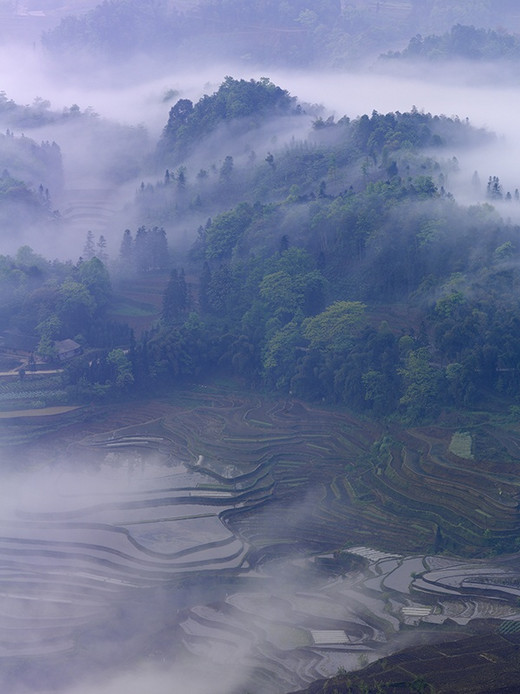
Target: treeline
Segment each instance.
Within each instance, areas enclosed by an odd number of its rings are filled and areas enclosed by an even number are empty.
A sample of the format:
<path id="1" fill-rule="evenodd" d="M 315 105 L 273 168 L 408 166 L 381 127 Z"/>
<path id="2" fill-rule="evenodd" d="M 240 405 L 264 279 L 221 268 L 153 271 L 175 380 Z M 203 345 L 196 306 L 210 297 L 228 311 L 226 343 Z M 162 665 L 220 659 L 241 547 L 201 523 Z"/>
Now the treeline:
<path id="1" fill-rule="evenodd" d="M 164 177 L 155 183 L 142 184 L 136 196 L 137 217 L 157 219 L 170 224 L 192 218 L 207 218 L 243 202 L 253 205 L 258 202 L 271 201 L 278 203 L 308 202 L 324 195 L 337 195 L 351 188 L 360 191 L 369 183 L 389 180 L 399 175 L 405 188 L 414 176 L 433 176 L 440 189 L 447 189 L 447 180 L 457 167 L 456 161 L 446 159 L 441 163 L 420 153 L 427 147 L 439 151 L 451 147 L 477 146 L 491 139 L 490 133 L 472 128 L 466 121 L 412 110 L 408 113 L 371 114 L 354 119 L 315 118 L 312 130 L 306 138 L 292 141 L 283 147 L 274 148 L 270 138 L 263 140 L 251 136 L 252 148 L 247 138 L 241 141 L 242 148 L 237 155 L 227 154 L 198 168 L 202 157 L 180 164 L 179 151 L 189 148 L 192 143 L 203 144 L 207 135 L 201 124 L 207 122 L 210 133 L 219 124 L 225 123 L 227 136 L 222 137 L 221 151 L 233 147 L 232 124 L 242 120 L 232 114 L 256 111 L 255 122 L 265 123 L 273 115 L 281 112 L 298 113 L 298 106 L 290 95 L 267 81 L 250 82 L 228 78 L 216 94 L 202 99 L 195 105 L 183 105 L 181 118 L 179 102 L 173 109 L 159 146 L 158 162 L 166 166 Z M 267 106 L 262 109 L 251 96 L 266 98 Z M 224 110 L 220 102 L 228 104 Z M 281 128 L 281 121 L 274 121 Z"/>
<path id="2" fill-rule="evenodd" d="M 276 181 L 280 169 L 292 193 L 278 203 L 243 202 L 207 221 L 186 259 L 186 274 L 180 267 L 172 271 L 164 296 L 162 318 L 152 331 L 133 343 L 128 358 L 131 364 L 132 388 L 147 390 L 189 382 L 220 371 L 238 378 L 251 387 L 314 400 L 338 403 L 378 416 L 396 413 L 412 422 L 433 416 L 443 407 L 473 406 L 491 392 L 515 400 L 520 369 L 520 308 L 509 288 L 518 281 L 518 228 L 503 223 L 490 205 L 461 208 L 439 183 L 442 172 L 434 162 L 420 157 L 421 147 L 429 147 L 437 135 L 439 148 L 448 136 L 477 137 L 465 123 L 418 113 L 374 115 L 353 121 L 317 126 L 326 143 L 312 153 L 315 164 L 312 195 L 296 194 L 293 181 L 302 174 L 301 155 L 290 151 L 258 166 Z M 334 141 L 357 177 L 355 185 L 334 194 L 316 183 L 332 160 Z M 372 163 L 364 173 L 359 166 L 360 157 Z"/>
<path id="3" fill-rule="evenodd" d="M 69 107 L 65 107 L 59 111 L 52 109 L 51 102 L 40 97 L 36 97 L 31 104 L 22 105 L 9 98 L 4 91 L 0 91 L 0 120 L 2 124 L 11 128 L 24 129 L 29 129 L 36 128 L 53 123 L 62 123 L 81 118 L 97 118 L 97 114 L 89 108 L 82 111 L 78 105 L 74 104 Z"/>
<path id="4" fill-rule="evenodd" d="M 518 398 L 520 374 L 520 306 L 510 289 L 520 284 L 518 239 L 519 228 L 505 225 L 481 208 L 460 209 L 453 201 L 437 198 L 435 208 L 426 200 L 418 202 L 413 213 L 408 208 L 408 229 L 403 231 L 396 208 L 389 213 L 385 227 L 387 245 L 398 244 L 394 256 L 382 258 L 368 242 L 362 263 L 367 276 L 377 279 L 375 284 L 339 280 L 338 264 L 314 251 L 292 247 L 286 237 L 279 238 L 279 251 L 247 258 L 205 262 L 199 276 L 174 269 L 164 294 L 162 318 L 152 331 L 131 344 L 128 357 L 132 379 L 128 388 L 143 392 L 178 386 L 220 373 L 240 379 L 243 385 L 310 400 L 344 405 L 375 416 L 397 415 L 413 423 L 434 417 L 443 407 L 472 407 L 487 400 L 491 393 L 514 404 Z M 342 252 L 342 274 L 348 277 L 357 264 L 349 250 Z M 394 263 L 412 245 L 415 252 L 401 258 L 400 268 Z M 384 275 L 399 276 L 399 282 Z"/>
<path id="5" fill-rule="evenodd" d="M 54 142 L 44 141 L 39 144 L 32 139 L 23 135 L 16 137 L 11 130 L 7 129 L 5 133 L 0 135 L 0 160 L 1 184 L 4 202 L 9 199 L 15 201 L 20 198 L 22 188 L 28 192 L 23 195 L 29 203 L 31 193 L 36 196 L 32 199 L 34 205 L 43 201 L 39 193 L 39 187 L 44 188 L 44 200 L 48 207 L 50 191 L 54 194 L 60 193 L 63 185 L 63 165 L 60 147 Z"/>
<path id="6" fill-rule="evenodd" d="M 211 95 L 205 95 L 194 105 L 189 99 L 181 99 L 170 109 L 168 121 L 159 144 L 159 152 L 162 157 L 166 155 L 179 159 L 183 159 L 192 147 L 203 137 L 207 137 L 221 124 L 247 118 L 247 129 L 258 125 L 267 118 L 299 112 L 295 98 L 290 96 L 288 92 L 275 85 L 267 77 L 259 80 L 236 80 L 231 77 L 227 77 L 216 92 Z"/>
<path id="7" fill-rule="evenodd" d="M 126 276 L 141 272 L 165 269 L 170 266 L 168 243 L 164 228 L 155 226 L 151 229 L 141 225 L 137 230 L 134 238 L 130 229 L 126 229 L 122 239 L 119 254 L 119 273 Z"/>
<path id="8" fill-rule="evenodd" d="M 198 302 L 187 303 L 185 291 L 177 290 L 176 310 L 169 309 L 156 333 L 146 341 L 148 368 L 159 363 L 161 382 L 196 378 L 219 367 L 252 385 L 308 399 L 338 403 L 379 416 L 397 412 L 412 422 L 433 416 L 444 406 L 473 406 L 492 392 L 516 401 L 520 374 L 520 306 L 510 291 L 518 282 L 518 228 L 504 225 L 485 208 L 460 208 L 451 200 L 436 198 L 395 203 L 378 222 L 379 234 L 369 229 L 364 236 L 355 223 L 343 232 L 351 241 L 328 252 L 290 247 L 287 237 L 280 237 L 278 254 L 205 262 L 196 287 Z"/>
<path id="9" fill-rule="evenodd" d="M 406 49 L 400 52 L 391 52 L 382 57 L 388 59 L 398 59 L 415 60 L 420 59 L 432 61 L 444 61 L 457 59 L 489 61 L 502 60 L 517 61 L 520 57 L 520 39 L 515 35 L 504 31 L 498 32 L 492 29 L 476 28 L 472 25 L 455 24 L 448 32 L 441 35 L 432 34 L 424 37 L 419 34 L 411 39 Z"/>
<path id="10" fill-rule="evenodd" d="M 374 114 L 356 119 L 315 120 L 312 146 L 293 145 L 252 167 L 253 196 L 265 189 L 278 202 L 243 201 L 207 220 L 189 254 L 186 275 L 179 268 L 172 273 L 165 295 L 161 322 L 133 347 L 131 359 L 135 386 L 186 382 L 222 369 L 252 386 L 304 398 L 343 404 L 378 416 L 396 413 L 416 422 L 446 406 L 470 406 L 491 390 L 514 399 L 518 371 L 513 361 L 520 356 L 517 328 L 519 308 L 511 298 L 507 284 L 518 258 L 517 228 L 503 223 L 490 206 L 460 207 L 445 188 L 454 160 L 443 164 L 421 154 L 421 150 L 487 141 L 489 134 L 473 130 L 466 122 L 413 111 L 405 114 Z"/>
<path id="11" fill-rule="evenodd" d="M 56 28 L 43 34 L 43 45 L 51 54 L 75 56 L 74 64 L 82 65 L 86 54 L 116 60 L 124 60 L 136 55 L 155 55 L 160 61 L 176 59 L 177 64 L 192 65 L 204 60 L 231 59 L 266 65 L 279 64 L 298 67 L 344 65 L 371 55 L 379 54 L 384 45 L 395 45 L 394 41 L 429 31 L 443 31 L 455 24 L 477 23 L 482 26 L 496 26 L 498 20 L 504 27 L 515 22 L 516 5 L 502 0 L 499 8 L 491 0 L 473 1 L 432 0 L 428 2 L 398 3 L 345 3 L 338 0 L 287 0 L 283 3 L 272 1 L 213 0 L 185 5 L 181 8 L 163 0 L 106 0 L 83 15 L 65 17 Z"/>
<path id="12" fill-rule="evenodd" d="M 271 63 L 275 60 L 283 60 L 286 64 L 307 65 L 318 56 L 318 50 L 326 48 L 325 34 L 336 26 L 343 18 L 340 0 L 322 0 L 318 3 L 310 3 L 306 0 L 289 0 L 281 4 L 272 1 L 245 3 L 236 0 L 210 1 L 178 9 L 171 3 L 148 0 L 106 0 L 84 15 L 67 17 L 54 29 L 43 35 L 43 45 L 52 53 L 96 53 L 114 59 L 121 59 L 143 52 L 172 57 L 184 63 L 210 56 L 216 50 L 220 58 L 242 56 L 247 52 L 251 59 Z M 353 23 L 347 20 L 347 27 Z"/>
<path id="13" fill-rule="evenodd" d="M 15 257 L 0 255 L 0 290 L 2 298 L 0 305 L 0 332 L 12 342 L 20 339 L 25 351 L 32 351 L 39 357 L 52 360 L 57 358 L 55 341 L 74 338 L 81 345 L 100 347 L 110 347 L 128 343 L 130 331 L 126 326 L 115 324 L 106 319 L 106 311 L 111 298 L 111 283 L 108 271 L 103 263 L 96 257 L 75 264 L 56 261 L 49 262 L 26 246 L 21 248 Z"/>
<path id="14" fill-rule="evenodd" d="M 324 402 L 339 403 L 376 416 L 397 415 L 415 422 L 434 415 L 443 407 L 473 406 L 493 393 L 516 403 L 520 370 L 520 306 L 514 288 L 518 283 L 518 227 L 503 222 L 490 204 L 461 207 L 449 192 L 449 176 L 458 163 L 446 155 L 448 146 L 488 141 L 489 136 L 456 119 L 413 112 L 370 115 L 351 120 L 315 120 L 310 140 L 268 154 L 249 166 L 245 196 L 237 200 L 245 188 L 229 186 L 228 207 L 206 219 L 188 253 L 172 262 L 164 229 L 158 226 L 124 231 L 116 271 L 142 277 L 170 269 L 161 315 L 148 332 L 135 339 L 123 327 L 113 332 L 106 317 L 111 281 L 93 240 L 87 238 L 85 261 L 73 264 L 42 264 L 42 260 L 5 260 L 6 316 L 12 326 L 26 324 L 39 334 L 40 350 L 60 337 L 80 337 L 87 348 L 105 348 L 71 363 L 66 370 L 71 397 L 83 399 L 154 392 L 221 373 L 252 388 Z M 166 175 L 159 185 L 166 195 L 194 185 L 186 171 Z M 235 83 L 234 99 L 250 84 Z M 423 151 L 444 153 L 442 163 Z"/>

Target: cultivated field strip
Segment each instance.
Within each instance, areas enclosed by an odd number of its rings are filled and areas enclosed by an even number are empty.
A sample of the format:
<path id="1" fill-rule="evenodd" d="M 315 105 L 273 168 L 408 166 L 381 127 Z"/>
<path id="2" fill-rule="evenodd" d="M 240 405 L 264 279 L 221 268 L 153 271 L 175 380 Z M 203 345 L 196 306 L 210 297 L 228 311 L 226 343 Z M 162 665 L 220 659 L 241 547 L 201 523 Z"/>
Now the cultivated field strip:
<path id="1" fill-rule="evenodd" d="M 51 440 L 27 449 L 45 461 L 32 483 L 38 493 L 6 508 L 0 518 L 0 639 L 0 657 L 78 657 L 81 644 L 128 605 L 146 602 L 148 614 L 160 593 L 207 581 L 207 598 L 192 599 L 171 614 L 172 641 L 186 658 L 203 659 L 217 667 L 240 661 L 249 673 L 248 690 L 268 694 L 290 691 L 318 677 L 333 674 L 338 667 L 359 668 L 360 657 L 375 658 L 382 646 L 389 649 L 404 625 L 429 637 L 436 628 L 470 630 L 475 620 L 518 620 L 518 574 L 512 560 L 496 564 L 424 555 L 424 548 L 443 549 L 443 543 L 475 553 L 485 548 L 488 538 L 514 541 L 518 533 L 513 457 L 499 479 L 476 444 L 472 460 L 461 459 L 449 451 L 453 430 L 391 430 L 362 422 L 344 413 L 313 410 L 291 400 L 274 402 L 207 391 L 179 395 L 175 404 L 156 401 L 136 408 L 126 405 L 88 423 L 89 435 L 81 439 L 72 421 L 65 457 L 53 461 Z M 309 551 L 322 556 L 309 559 Z"/>
<path id="2" fill-rule="evenodd" d="M 66 190 L 60 209 L 62 220 L 68 231 L 79 236 L 84 240 L 88 231 L 105 234 L 109 228 L 115 214 L 117 204 L 113 194 L 102 189 Z"/>
<path id="3" fill-rule="evenodd" d="M 417 630 L 416 639 L 426 638 L 435 626 L 443 628 L 449 623 L 471 634 L 473 619 L 481 625 L 484 619 L 497 626 L 507 620 L 520 619 L 520 613 L 515 599 L 508 601 L 493 593 L 494 585 L 466 595 L 461 587 L 483 575 L 492 581 L 494 576 L 513 578 L 519 574 L 504 567 L 499 572 L 486 562 L 460 562 L 449 560 L 439 563 L 435 557 L 386 555 L 366 547 L 357 547 L 352 550 L 367 561 L 364 571 L 350 572 L 332 581 L 326 576 L 310 590 L 303 588 L 309 578 L 310 562 L 295 561 L 294 568 L 298 567 L 302 590 L 286 584 L 276 572 L 274 584 L 264 573 L 266 589 L 262 590 L 257 581 L 252 587 L 230 594 L 220 604 L 196 605 L 184 613 L 180 623 L 182 642 L 187 652 L 217 664 L 241 662 L 251 668 L 251 690 L 266 692 L 290 691 L 319 677 L 334 674 L 339 662 L 345 668 L 358 668 L 361 656 L 371 659 L 382 645 L 386 650 L 403 627 Z M 428 591 L 424 576 L 433 590 Z"/>
<path id="4" fill-rule="evenodd" d="M 221 518 L 225 512 L 257 504 L 271 494 L 273 485 L 268 468 L 258 465 L 246 475 L 235 478 L 231 475 L 220 476 L 220 482 L 202 472 L 191 472 L 178 463 L 173 464 L 170 443 L 163 436 L 126 431 L 105 437 L 95 436 L 90 443 L 90 450 L 99 452 L 102 467 L 93 472 L 87 465 L 81 471 L 47 470 L 31 483 L 42 487 L 29 498 L 23 499 L 0 518 L 0 594 L 2 613 L 10 619 L 4 622 L 4 632 L 17 636 L 5 644 L 5 655 L 31 655 L 66 652 L 71 648 L 79 626 L 91 628 L 112 600 L 120 600 L 122 594 L 169 585 L 176 577 L 198 573 L 233 573 L 247 569 L 248 544 L 228 528 Z M 2 630 L 0 626 L 0 657 L 2 653 Z M 53 639 L 46 638 L 54 625 Z"/>

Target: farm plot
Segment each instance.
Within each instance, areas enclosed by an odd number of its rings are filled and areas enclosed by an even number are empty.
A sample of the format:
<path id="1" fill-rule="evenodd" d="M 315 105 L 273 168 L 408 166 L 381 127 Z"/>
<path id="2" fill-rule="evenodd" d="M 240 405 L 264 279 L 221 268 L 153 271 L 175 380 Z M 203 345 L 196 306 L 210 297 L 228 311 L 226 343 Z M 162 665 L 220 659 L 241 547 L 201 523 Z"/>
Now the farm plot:
<path id="1" fill-rule="evenodd" d="M 237 507 L 246 508 L 251 499 L 256 503 L 270 493 L 270 484 L 265 475 L 253 476 L 239 486 L 232 478 L 223 486 L 201 473 L 188 471 L 183 465 L 168 466 L 160 456 L 143 459 L 139 445 L 147 442 L 146 436 L 128 435 L 127 450 L 134 450 L 125 464 L 111 453 L 109 445 L 97 446 L 102 463 L 95 468 L 84 467 L 74 470 L 48 467 L 13 478 L 16 491 L 13 504 L 4 504 L 0 518 L 0 594 L 5 612 L 11 615 L 11 625 L 7 631 L 14 637 L 3 642 L 11 657 L 24 655 L 39 656 L 69 652 L 74 646 L 78 627 L 93 628 L 111 600 L 121 600 L 121 592 L 149 589 L 169 584 L 178 576 L 204 572 L 215 574 L 235 573 L 247 568 L 248 545 L 220 520 L 223 513 Z M 150 436 L 150 452 L 166 445 L 161 436 Z M 47 636 L 52 628 L 54 636 L 50 641 Z M 123 436 L 111 439 L 123 442 Z"/>
<path id="2" fill-rule="evenodd" d="M 62 404 L 66 399 L 66 393 L 63 389 L 61 383 L 61 378 L 57 375 L 41 376 L 35 376 L 22 380 L 17 377 L 16 379 L 4 379 L 0 380 L 0 410 L 15 409 L 13 408 L 23 409 L 24 407 L 40 408 L 52 403 Z"/>
<path id="3" fill-rule="evenodd" d="M 0 594 L 6 614 L 13 616 L 13 654 L 70 659 L 82 652 L 83 634 L 96 634 L 100 625 L 142 600 L 158 619 L 155 630 L 167 629 L 174 652 L 223 664 L 240 659 L 249 674 L 245 689 L 264 694 L 291 690 L 341 667 L 358 668 L 360 655 L 376 659 L 382 645 L 390 652 L 398 642 L 402 624 L 423 639 L 433 639 L 437 629 L 469 633 L 475 620 L 515 619 L 518 583 L 513 565 L 424 556 L 413 550 L 451 545 L 474 553 L 483 550 L 488 537 L 516 537 L 514 457 L 500 478 L 492 466 L 487 470 L 477 436 L 473 460 L 449 452 L 453 431 L 427 429 L 382 431 L 378 424 L 367 425 L 344 413 L 313 410 L 295 402 L 274 402 L 236 397 L 210 390 L 179 395 L 174 403 L 157 402 L 114 409 L 89 423 L 88 436 L 74 423 L 60 435 L 67 455 L 56 456 L 50 441 L 28 447 L 42 475 L 30 474 L 36 499 L 26 493 L 14 507 L 5 506 L 0 525 Z M 164 595 L 176 590 L 182 595 L 179 612 L 172 611 L 164 628 Z M 46 615 L 62 621 L 54 642 L 45 640 L 51 628 Z M 350 564 L 339 561 L 348 545 L 359 558 Z M 32 630 L 25 629 L 29 603 L 36 618 Z M 305 559 L 314 550 L 329 561 Z M 458 516 L 465 499 L 471 508 Z"/>
<path id="4" fill-rule="evenodd" d="M 402 627 L 406 626 L 408 637 L 419 641 L 437 638 L 434 629 L 439 628 L 456 639 L 472 633 L 474 619 L 482 631 L 482 620 L 490 620 L 490 626 L 514 617 L 518 609 L 513 599 L 508 605 L 501 596 L 471 595 L 452 598 L 449 593 L 439 594 L 435 592 L 417 594 L 413 587 L 398 580 L 396 590 L 388 589 L 393 572 L 415 568 L 428 572 L 428 558 L 419 556 L 389 558 L 375 551 L 363 577 L 353 572 L 333 582 L 310 583 L 310 563 L 297 562 L 299 573 L 292 585 L 284 584 L 277 572 L 274 584 L 264 573 L 264 588 L 243 585 L 241 591 L 229 594 L 223 603 L 213 604 L 209 608 L 201 604 L 191 608 L 180 624 L 183 643 L 188 652 L 217 661 L 223 657 L 230 663 L 237 657 L 252 668 L 251 682 L 259 681 L 256 676 L 267 669 L 273 673 L 278 686 L 263 684 L 256 692 L 290 691 L 301 682 L 309 681 L 315 677 L 334 674 L 338 666 L 357 669 L 360 657 L 375 659 L 382 644 L 387 654 L 399 641 Z M 463 565 L 455 560 L 447 560 L 444 567 L 435 569 L 438 581 L 453 575 L 469 577 L 482 572 L 493 575 L 492 565 L 481 562 L 467 562 Z M 382 577 L 379 586 L 367 591 L 367 578 L 377 573 Z M 292 676 L 279 666 L 289 663 L 292 669 Z M 515 631 L 510 627 L 501 627 L 502 631 Z M 362 548 L 367 555 L 371 550 Z"/>
<path id="5" fill-rule="evenodd" d="M 373 458 L 374 444 L 382 450 L 383 432 L 378 424 L 358 420 L 349 414 L 311 409 L 295 401 L 278 402 L 243 398 L 209 389 L 185 395 L 162 416 L 161 435 L 167 440 L 170 451 L 193 469 L 208 476 L 220 485 L 233 478 L 236 489 L 268 471 L 274 484 L 265 513 L 231 513 L 228 519 L 235 530 L 268 553 L 281 544 L 307 547 L 319 552 L 360 544 L 391 550 L 398 545 L 404 553 L 430 549 L 476 554 L 484 552 L 488 546 L 510 548 L 520 541 L 520 519 L 516 510 L 520 494 L 520 483 L 515 469 L 520 459 L 520 446 L 516 446 L 516 432 L 507 430 L 487 431 L 485 440 L 467 429 L 472 441 L 472 457 L 462 457 L 449 450 L 460 429 L 422 428 L 406 430 L 396 426 L 384 436 L 389 440 L 377 458 Z M 501 449 L 504 461 L 499 469 L 490 457 L 492 451 Z M 116 439 L 105 442 L 113 449 L 130 445 L 130 441 Z M 145 429 L 138 427 L 135 431 L 137 436 Z"/>

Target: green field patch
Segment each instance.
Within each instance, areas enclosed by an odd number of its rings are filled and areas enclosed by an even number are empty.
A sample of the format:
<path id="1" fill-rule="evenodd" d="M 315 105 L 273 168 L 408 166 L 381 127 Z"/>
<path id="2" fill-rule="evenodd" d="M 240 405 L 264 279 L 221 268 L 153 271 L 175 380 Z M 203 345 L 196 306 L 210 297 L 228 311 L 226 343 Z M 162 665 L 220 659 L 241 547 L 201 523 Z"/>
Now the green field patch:
<path id="1" fill-rule="evenodd" d="M 458 431 L 453 434 L 449 446 L 449 451 L 458 457 L 470 460 L 474 458 L 472 451 L 472 445 L 473 443 L 471 434 L 468 432 L 464 432 Z"/>
<path id="2" fill-rule="evenodd" d="M 112 316 L 138 317 L 143 316 L 147 317 L 157 315 L 157 307 L 152 304 L 137 301 L 126 298 L 119 299 L 110 306 L 109 313 Z"/>
<path id="3" fill-rule="evenodd" d="M 309 632 L 303 629 L 277 624 L 270 624 L 266 631 L 268 640 L 280 650 L 292 650 L 296 648 L 301 648 L 310 646 L 314 643 Z"/>
<path id="4" fill-rule="evenodd" d="M 272 428 L 273 424 L 269 422 L 264 421 L 256 419 L 248 418 L 246 419 L 247 423 L 251 423 L 256 425 L 260 427 Z"/>

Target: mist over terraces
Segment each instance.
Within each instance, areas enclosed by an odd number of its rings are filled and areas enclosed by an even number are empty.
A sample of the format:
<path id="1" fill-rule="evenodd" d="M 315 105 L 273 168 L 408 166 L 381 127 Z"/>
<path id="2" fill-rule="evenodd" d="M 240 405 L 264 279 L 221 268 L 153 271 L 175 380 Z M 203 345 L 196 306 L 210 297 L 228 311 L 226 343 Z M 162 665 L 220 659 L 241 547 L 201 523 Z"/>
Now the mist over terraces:
<path id="1" fill-rule="evenodd" d="M 488 693 L 517 689 L 520 637 L 520 438 L 520 200 L 517 69 L 520 10 L 513 0 L 399 1 L 113 0 L 71 3 L 0 0 L 0 657 L 0 689 L 13 694 L 113 694 L 117 692 L 260 694 L 424 691 Z"/>

